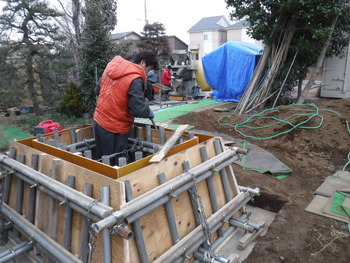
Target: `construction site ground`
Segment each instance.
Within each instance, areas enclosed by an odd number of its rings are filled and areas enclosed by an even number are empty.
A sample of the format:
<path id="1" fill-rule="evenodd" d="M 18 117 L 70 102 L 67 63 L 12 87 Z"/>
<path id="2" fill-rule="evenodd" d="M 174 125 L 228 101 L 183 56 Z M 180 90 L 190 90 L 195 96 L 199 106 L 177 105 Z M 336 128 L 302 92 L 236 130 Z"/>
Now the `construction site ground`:
<path id="1" fill-rule="evenodd" d="M 254 171 L 244 170 L 240 165 L 234 165 L 234 171 L 239 185 L 261 189 L 261 195 L 255 199 L 252 205 L 273 213 L 272 220 L 265 234 L 257 238 L 250 254 L 241 257 L 244 263 L 270 263 L 285 262 L 302 263 L 309 262 L 326 263 L 335 262 L 344 263 L 350 261 L 350 233 L 349 225 L 340 221 L 308 212 L 304 210 L 313 199 L 315 190 L 324 182 L 325 178 L 342 169 L 348 161 L 348 155 L 350 151 L 350 135 L 347 129 L 346 120 L 349 121 L 350 103 L 350 98 L 325 100 L 319 99 L 312 101 L 320 109 L 320 113 L 323 117 L 323 124 L 317 129 L 295 129 L 285 134 L 269 139 L 263 140 L 251 139 L 243 136 L 235 131 L 234 125 L 246 120 L 247 116 L 241 116 L 234 113 L 234 103 L 228 102 L 210 104 L 165 122 L 170 125 L 183 124 L 190 124 L 193 130 L 215 134 L 221 136 L 227 141 L 233 142 L 244 139 L 258 146 L 274 155 L 293 171 L 291 175 L 281 180 L 276 179 L 268 175 Z M 280 133 L 282 128 L 269 127 L 262 130 L 249 130 L 250 135 L 265 137 Z M 281 119 L 287 118 L 291 111 L 282 111 L 274 112 L 274 117 Z M 226 254 L 230 253 L 229 242 L 222 251 Z M 315 126 L 320 122 L 316 117 L 311 121 Z M 216 111 L 217 108 L 227 109 L 227 111 Z M 235 253 L 233 247 L 231 253 Z M 156 121 L 158 116 L 156 111 Z M 287 107 L 296 107 L 292 105 Z M 229 117 L 220 119 L 225 116 Z"/>
<path id="2" fill-rule="evenodd" d="M 239 184 L 250 187 L 260 187 L 261 195 L 255 199 L 254 205 L 276 213 L 276 217 L 265 235 L 258 238 L 256 244 L 244 263 L 271 263 L 284 262 L 303 263 L 307 262 L 328 263 L 332 262 L 345 263 L 350 261 L 350 230 L 348 224 L 332 219 L 304 211 L 313 198 L 315 190 L 320 186 L 327 176 L 333 175 L 336 171 L 341 170 L 348 161 L 348 156 L 350 149 L 350 135 L 347 129 L 346 120 L 349 121 L 350 103 L 350 98 L 329 100 L 317 99 L 312 101 L 320 110 L 323 120 L 322 126 L 316 129 L 295 129 L 290 132 L 272 139 L 262 140 L 245 138 L 235 131 L 234 125 L 241 122 L 245 121 L 247 117 L 236 115 L 232 107 L 232 103 L 223 103 L 212 105 L 173 119 L 171 123 L 194 125 L 195 129 L 222 135 L 227 140 L 244 139 L 268 151 L 293 170 L 292 176 L 279 180 L 259 172 L 244 170 L 239 165 L 234 165 L 235 175 Z M 281 132 L 272 127 L 259 130 L 249 130 L 250 135 L 261 137 L 267 137 Z M 281 119 L 287 118 L 291 111 L 280 111 L 274 113 L 274 117 Z M 222 121 L 227 125 L 220 124 L 219 119 L 224 116 L 229 116 Z M 232 109 L 228 111 L 217 111 L 213 109 L 220 108 Z M 312 122 L 315 126 L 320 121 L 315 118 Z M 292 105 L 288 107 L 297 107 Z"/>

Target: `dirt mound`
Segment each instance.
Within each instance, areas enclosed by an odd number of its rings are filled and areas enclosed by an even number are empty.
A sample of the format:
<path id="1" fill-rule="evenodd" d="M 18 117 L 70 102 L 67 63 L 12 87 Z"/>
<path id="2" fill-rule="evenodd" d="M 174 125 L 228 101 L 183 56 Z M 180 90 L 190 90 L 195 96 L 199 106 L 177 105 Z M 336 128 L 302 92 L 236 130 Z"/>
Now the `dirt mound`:
<path id="1" fill-rule="evenodd" d="M 233 167 L 239 184 L 252 187 L 260 187 L 262 194 L 255 203 L 267 204 L 265 209 L 271 209 L 271 204 L 276 203 L 284 206 L 279 211 L 274 222 L 265 236 L 260 238 L 252 253 L 245 262 L 291 262 L 295 263 L 314 262 L 322 263 L 337 262 L 348 262 L 350 257 L 350 251 L 348 247 L 350 240 L 350 235 L 346 224 L 303 211 L 313 198 L 313 193 L 326 177 L 333 174 L 338 170 L 342 170 L 348 161 L 348 155 L 350 151 L 350 98 L 330 100 L 326 102 L 311 104 L 282 106 L 267 110 L 248 116 L 239 116 L 234 114 L 233 110 L 228 112 L 215 111 L 211 108 L 190 113 L 175 119 L 171 123 L 194 125 L 196 129 L 227 135 L 236 138 L 245 139 L 251 143 L 255 144 L 273 154 L 293 170 L 293 174 L 285 179 L 279 181 L 268 176 L 251 171 L 244 171 L 238 166 Z M 350 170 L 350 164 L 346 170 Z"/>

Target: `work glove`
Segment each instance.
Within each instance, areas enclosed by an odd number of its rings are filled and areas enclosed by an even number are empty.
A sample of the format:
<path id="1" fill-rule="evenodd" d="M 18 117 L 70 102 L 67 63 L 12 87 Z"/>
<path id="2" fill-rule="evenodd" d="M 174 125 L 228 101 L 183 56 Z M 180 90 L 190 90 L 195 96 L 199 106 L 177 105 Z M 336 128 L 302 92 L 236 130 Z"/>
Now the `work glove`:
<path id="1" fill-rule="evenodd" d="M 154 113 L 151 109 L 148 117 L 149 118 L 154 118 Z"/>

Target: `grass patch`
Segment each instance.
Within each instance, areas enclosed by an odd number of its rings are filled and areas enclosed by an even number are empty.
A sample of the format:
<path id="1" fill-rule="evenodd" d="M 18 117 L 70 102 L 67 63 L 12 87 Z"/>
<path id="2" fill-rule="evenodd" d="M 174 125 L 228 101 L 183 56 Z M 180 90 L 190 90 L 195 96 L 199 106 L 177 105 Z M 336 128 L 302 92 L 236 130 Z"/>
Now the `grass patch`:
<path id="1" fill-rule="evenodd" d="M 30 114 L 16 116 L 10 120 L 12 122 L 4 122 L 4 126 L 14 126 L 23 131 L 34 135 L 34 128 L 39 125 L 39 123 L 46 120 L 50 120 L 60 123 L 63 129 L 67 129 L 71 127 L 84 126 L 92 123 L 92 118 L 77 118 L 77 117 L 64 114 L 55 112 L 51 112 L 42 116 L 37 116 Z"/>

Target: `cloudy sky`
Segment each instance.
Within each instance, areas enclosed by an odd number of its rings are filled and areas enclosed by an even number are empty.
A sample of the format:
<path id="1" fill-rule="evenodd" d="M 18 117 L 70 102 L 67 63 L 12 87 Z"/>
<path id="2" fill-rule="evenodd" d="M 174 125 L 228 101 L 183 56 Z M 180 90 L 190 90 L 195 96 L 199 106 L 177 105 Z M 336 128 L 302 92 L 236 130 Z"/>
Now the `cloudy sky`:
<path id="1" fill-rule="evenodd" d="M 173 1 L 157 0 L 146 0 L 147 6 L 147 18 L 149 23 L 159 22 L 165 25 L 167 35 L 175 35 L 187 44 L 189 40 L 188 30 L 202 18 L 206 17 L 224 15 L 229 19 L 229 13 L 233 8 L 226 9 L 226 4 L 224 0 L 177 0 Z M 117 15 L 118 23 L 115 32 L 122 32 L 133 31 L 140 33 L 142 30 L 145 23 L 145 0 L 118 0 Z"/>
<path id="2" fill-rule="evenodd" d="M 146 0 L 147 19 L 149 23 L 159 22 L 165 25 L 167 35 L 175 35 L 188 44 L 189 40 L 188 30 L 202 18 L 206 17 L 224 15 L 229 19 L 229 14 L 232 8 L 226 10 L 226 4 L 224 0 L 177 0 L 173 1 L 159 0 Z M 117 15 L 118 23 L 113 33 L 132 31 L 139 33 L 142 31 L 145 23 L 145 0 L 117 0 Z M 53 4 L 57 4 L 57 0 L 47 0 Z M 0 14 L 1 10 L 5 3 L 0 1 Z"/>

